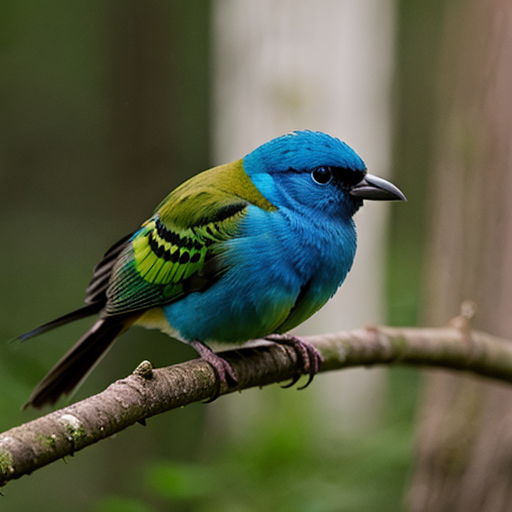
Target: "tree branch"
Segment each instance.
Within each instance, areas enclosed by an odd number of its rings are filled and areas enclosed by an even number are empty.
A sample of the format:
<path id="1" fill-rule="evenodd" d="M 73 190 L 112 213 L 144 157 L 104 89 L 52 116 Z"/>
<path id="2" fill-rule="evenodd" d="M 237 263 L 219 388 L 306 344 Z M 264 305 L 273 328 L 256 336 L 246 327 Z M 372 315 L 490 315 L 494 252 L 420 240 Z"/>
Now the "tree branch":
<path id="1" fill-rule="evenodd" d="M 166 368 L 154 370 L 149 362 L 145 361 L 127 378 L 116 381 L 103 392 L 0 434 L 0 485 L 28 473 L 110 436 L 135 423 L 160 413 L 212 397 L 215 392 L 215 377 L 209 364 L 197 359 Z M 317 348 L 323 357 L 321 372 L 350 367 L 390 364 L 429 366 L 469 371 L 484 376 L 512 383 L 512 343 L 484 333 L 469 330 L 465 321 L 461 321 L 454 327 L 439 329 L 372 327 L 365 329 L 314 336 L 305 338 Z M 224 385 L 219 392 L 225 394 L 257 386 L 262 386 L 291 379 L 295 371 L 296 355 L 291 349 L 276 344 L 267 344 L 223 352 L 222 356 L 230 362 L 239 378 L 238 385 L 228 388 Z"/>

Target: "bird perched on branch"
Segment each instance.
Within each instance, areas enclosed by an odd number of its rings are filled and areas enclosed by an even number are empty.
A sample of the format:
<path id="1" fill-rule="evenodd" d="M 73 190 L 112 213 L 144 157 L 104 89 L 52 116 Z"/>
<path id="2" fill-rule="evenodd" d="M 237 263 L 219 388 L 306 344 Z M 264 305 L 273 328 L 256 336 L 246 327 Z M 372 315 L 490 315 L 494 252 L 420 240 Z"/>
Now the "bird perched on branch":
<path id="1" fill-rule="evenodd" d="M 237 377 L 228 362 L 208 347 L 209 342 L 243 343 L 248 340 L 262 338 L 292 346 L 296 350 L 298 365 L 294 383 L 302 373 L 309 373 L 309 383 L 320 367 L 320 355 L 310 344 L 286 333 L 318 311 L 341 285 L 352 265 L 356 249 L 356 235 L 353 216 L 366 200 L 406 200 L 400 190 L 387 181 L 368 174 L 361 158 L 345 143 L 322 132 L 295 131 L 264 144 L 238 161 L 211 169 L 195 176 L 170 193 L 140 228 L 111 247 L 94 269 L 94 275 L 86 291 L 85 306 L 18 337 L 25 340 L 81 318 L 98 315 L 96 323 L 56 364 L 36 387 L 26 404 L 36 407 L 55 402 L 63 393 L 68 394 L 87 374 L 117 337 L 133 325 L 156 328 L 191 345 L 212 366 L 218 382 L 236 381 Z"/>

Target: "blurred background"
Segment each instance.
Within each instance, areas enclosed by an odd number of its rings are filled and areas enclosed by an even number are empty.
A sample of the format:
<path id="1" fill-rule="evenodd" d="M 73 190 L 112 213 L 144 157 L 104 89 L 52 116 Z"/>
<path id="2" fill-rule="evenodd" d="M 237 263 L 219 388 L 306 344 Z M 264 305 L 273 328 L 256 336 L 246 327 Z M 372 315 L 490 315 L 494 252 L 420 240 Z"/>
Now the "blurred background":
<path id="1" fill-rule="evenodd" d="M 359 247 L 354 267 L 345 285 L 330 304 L 297 331 L 305 335 L 374 324 L 442 326 L 457 313 L 463 299 L 474 299 L 478 304 L 477 327 L 512 339 L 512 145 L 512 5 L 506 0 L 222 0 L 122 1 L 3 0 L 0 4 L 0 308 L 0 427 L 2 431 L 39 416 L 36 411 L 19 411 L 35 384 L 88 327 L 85 320 L 24 344 L 8 345 L 8 339 L 79 306 L 93 266 L 112 243 L 136 228 L 171 189 L 198 171 L 242 157 L 261 143 L 294 129 L 320 129 L 344 140 L 360 154 L 372 173 L 390 178 L 409 198 L 405 205 L 367 204 L 357 216 Z M 139 425 L 6 486 L 0 507 L 6 512 L 72 510 L 76 512 L 245 511 L 309 512 L 414 511 L 507 511 L 512 499 L 512 392 L 508 387 L 443 372 L 371 368 L 323 374 L 304 392 L 274 386 L 225 397 L 210 405 L 197 404 L 150 419 L 146 428 Z M 132 329 L 121 338 L 71 399 L 77 400 L 103 390 L 109 383 L 130 373 L 143 358 L 161 367 L 196 356 L 193 350 L 159 333 Z"/>

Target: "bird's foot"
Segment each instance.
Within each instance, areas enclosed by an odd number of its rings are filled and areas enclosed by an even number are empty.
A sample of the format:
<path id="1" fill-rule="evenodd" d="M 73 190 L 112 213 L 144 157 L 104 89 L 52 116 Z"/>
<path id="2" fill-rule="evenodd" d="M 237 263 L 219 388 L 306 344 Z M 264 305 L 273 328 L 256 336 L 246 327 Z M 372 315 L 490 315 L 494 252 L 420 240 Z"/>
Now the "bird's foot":
<path id="1" fill-rule="evenodd" d="M 229 386 L 228 378 L 234 385 L 239 381 L 232 367 L 229 362 L 221 357 L 205 344 L 195 340 L 188 343 L 194 348 L 201 358 L 203 360 L 210 365 L 215 375 L 216 387 L 214 395 L 204 403 L 210 403 L 219 398 L 221 382 Z"/>
<path id="2" fill-rule="evenodd" d="M 310 343 L 295 336 L 288 334 L 275 334 L 264 337 L 266 340 L 291 347 L 295 352 L 297 356 L 297 363 L 296 372 L 290 383 L 281 387 L 286 388 L 293 386 L 299 379 L 302 374 L 308 374 L 309 378 L 305 385 L 297 389 L 304 389 L 309 385 L 318 371 L 323 360 L 321 355 L 315 347 Z"/>

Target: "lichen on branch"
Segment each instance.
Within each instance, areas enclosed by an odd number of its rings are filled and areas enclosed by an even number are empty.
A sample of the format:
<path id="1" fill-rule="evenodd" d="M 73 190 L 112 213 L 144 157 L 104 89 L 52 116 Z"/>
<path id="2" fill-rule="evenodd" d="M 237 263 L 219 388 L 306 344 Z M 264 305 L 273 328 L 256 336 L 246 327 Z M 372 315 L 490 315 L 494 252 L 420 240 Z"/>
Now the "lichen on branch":
<path id="1" fill-rule="evenodd" d="M 194 402 L 206 400 L 214 396 L 217 390 L 214 372 L 206 362 L 197 359 L 166 368 L 154 369 L 148 361 L 142 362 L 131 375 L 110 385 L 105 391 L 0 434 L 0 486 L 110 436 L 138 422 L 143 424 L 147 418 Z M 469 329 L 467 320 L 462 316 L 454 320 L 451 327 L 438 329 L 377 327 L 320 335 L 304 338 L 316 347 L 324 359 L 320 372 L 331 371 L 349 367 L 394 364 L 439 367 L 455 370 L 465 370 L 480 375 L 512 383 L 512 345 L 509 341 Z M 221 385 L 221 395 L 253 387 L 287 381 L 294 376 L 296 365 L 296 353 L 288 347 L 269 343 L 220 353 L 231 364 L 239 379 L 235 386 Z"/>

